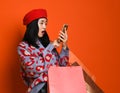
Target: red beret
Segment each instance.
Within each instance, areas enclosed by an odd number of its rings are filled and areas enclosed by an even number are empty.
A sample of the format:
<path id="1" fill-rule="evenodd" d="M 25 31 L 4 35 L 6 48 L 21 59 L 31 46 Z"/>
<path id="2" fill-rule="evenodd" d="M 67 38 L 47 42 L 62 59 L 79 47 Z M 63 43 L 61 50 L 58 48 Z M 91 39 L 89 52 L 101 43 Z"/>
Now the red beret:
<path id="1" fill-rule="evenodd" d="M 25 15 L 23 19 L 23 23 L 24 25 L 28 25 L 30 23 L 34 20 L 40 18 L 47 18 L 47 13 L 45 9 L 35 9 L 33 10 L 32 10 Z"/>

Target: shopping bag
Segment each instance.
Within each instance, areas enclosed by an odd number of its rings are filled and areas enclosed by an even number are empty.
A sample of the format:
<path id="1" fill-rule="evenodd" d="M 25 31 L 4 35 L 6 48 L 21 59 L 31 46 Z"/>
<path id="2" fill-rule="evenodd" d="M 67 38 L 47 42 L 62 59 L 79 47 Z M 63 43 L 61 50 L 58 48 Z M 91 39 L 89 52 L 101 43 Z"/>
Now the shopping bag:
<path id="1" fill-rule="evenodd" d="M 82 68 L 80 66 L 76 66 L 62 67 L 53 67 L 51 66 L 48 71 L 48 87 L 49 93 L 87 93 L 86 91 L 86 87 L 84 79 L 83 74 Z"/>

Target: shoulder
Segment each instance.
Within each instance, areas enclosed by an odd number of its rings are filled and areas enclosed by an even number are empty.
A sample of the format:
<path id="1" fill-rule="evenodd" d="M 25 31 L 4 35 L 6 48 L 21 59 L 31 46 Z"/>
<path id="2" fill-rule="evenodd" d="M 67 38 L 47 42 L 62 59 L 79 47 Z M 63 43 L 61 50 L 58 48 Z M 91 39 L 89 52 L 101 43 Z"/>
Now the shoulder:
<path id="1" fill-rule="evenodd" d="M 30 45 L 26 42 L 24 41 L 20 42 L 18 45 L 18 49 L 22 49 L 31 50 L 35 50 L 36 48 L 34 46 Z"/>
<path id="2" fill-rule="evenodd" d="M 23 41 L 21 41 L 18 45 L 18 49 L 19 47 L 24 48 L 29 47 L 29 44 L 27 42 Z"/>

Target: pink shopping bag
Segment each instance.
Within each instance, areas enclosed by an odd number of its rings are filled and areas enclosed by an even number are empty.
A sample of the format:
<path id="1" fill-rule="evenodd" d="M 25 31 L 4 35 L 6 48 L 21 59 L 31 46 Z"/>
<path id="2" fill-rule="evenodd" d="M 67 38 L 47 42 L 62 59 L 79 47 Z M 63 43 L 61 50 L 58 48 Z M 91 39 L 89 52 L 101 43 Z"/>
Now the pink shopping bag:
<path id="1" fill-rule="evenodd" d="M 72 66 L 73 67 L 69 66 L 71 67 L 50 67 L 48 73 L 48 81 L 49 93 L 86 93 L 86 87 L 84 79 L 83 74 L 82 68 L 79 66 L 74 66 L 76 67 Z"/>

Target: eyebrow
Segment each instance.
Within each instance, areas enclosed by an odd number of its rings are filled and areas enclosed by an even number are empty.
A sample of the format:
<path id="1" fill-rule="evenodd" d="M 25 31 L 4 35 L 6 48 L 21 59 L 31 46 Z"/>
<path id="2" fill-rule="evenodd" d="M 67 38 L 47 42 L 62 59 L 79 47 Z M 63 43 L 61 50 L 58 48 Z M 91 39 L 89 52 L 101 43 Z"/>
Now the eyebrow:
<path id="1" fill-rule="evenodd" d="M 46 21 L 43 19 L 41 19 L 40 22 L 48 22 L 46 19 Z"/>

